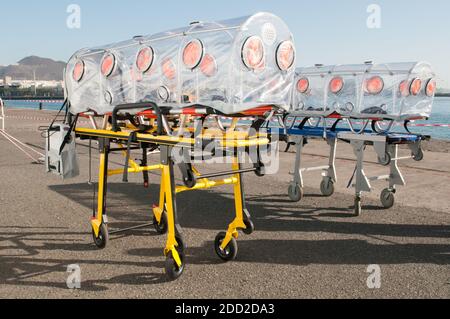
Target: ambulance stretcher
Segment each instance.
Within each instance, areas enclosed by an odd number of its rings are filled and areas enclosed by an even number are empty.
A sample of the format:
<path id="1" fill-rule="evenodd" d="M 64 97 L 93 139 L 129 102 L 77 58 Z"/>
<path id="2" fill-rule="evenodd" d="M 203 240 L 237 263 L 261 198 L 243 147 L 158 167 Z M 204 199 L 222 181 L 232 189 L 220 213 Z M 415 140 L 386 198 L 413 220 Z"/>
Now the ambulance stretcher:
<path id="1" fill-rule="evenodd" d="M 108 177 L 123 173 L 125 182 L 128 173 L 144 173 L 144 181 L 148 184 L 148 171 L 159 171 L 161 175 L 159 204 L 154 206 L 153 211 L 156 230 L 161 234 L 167 233 L 168 237 L 164 253 L 167 258 L 165 266 L 166 273 L 170 279 L 176 279 L 183 273 L 185 266 L 185 245 L 177 216 L 176 195 L 182 192 L 212 188 L 225 185 L 233 185 L 235 205 L 235 218 L 226 231 L 218 234 L 215 241 L 215 251 L 222 260 L 227 261 L 236 259 L 238 231 L 242 230 L 245 234 L 250 234 L 255 230 L 250 214 L 246 208 L 242 177 L 243 174 L 253 172 L 260 176 L 264 174 L 263 164 L 259 161 L 251 167 L 244 167 L 239 159 L 252 149 L 270 144 L 266 134 L 257 133 L 251 136 L 246 132 L 239 132 L 232 129 L 225 132 L 217 129 L 200 129 L 207 116 L 203 113 L 199 127 L 195 130 L 185 130 L 191 133 L 189 137 L 185 135 L 167 134 L 160 124 L 158 127 L 132 124 L 133 121 L 120 125 L 119 112 L 135 108 L 152 109 L 138 114 L 140 116 L 158 118 L 158 123 L 164 123 L 161 109 L 154 102 L 117 106 L 112 115 L 112 124 L 110 129 L 75 128 L 75 133 L 78 138 L 98 141 L 100 152 L 98 199 L 97 211 L 91 221 L 94 243 L 100 248 L 106 248 L 109 237 L 106 198 Z M 184 185 L 176 185 L 174 175 L 175 155 L 180 153 L 185 160 L 191 159 L 193 149 L 200 146 L 202 150 L 211 142 L 216 144 L 216 152 L 224 152 L 233 159 L 230 171 L 202 174 L 187 161 L 177 163 L 182 173 Z M 125 169 L 109 170 L 109 155 L 116 152 L 124 152 L 127 164 Z M 146 159 L 147 150 L 160 148 L 160 162 L 149 166 Z M 141 166 L 129 159 L 131 149 L 142 149 L 144 154 Z M 256 130 L 264 121 L 260 118 L 253 126 Z M 259 112 L 249 112 L 254 115 Z"/>
<path id="2" fill-rule="evenodd" d="M 111 116 L 111 127 L 106 123 L 100 130 L 93 121 L 94 129 L 76 128 L 76 135 L 81 138 L 99 140 L 101 155 L 98 210 L 92 222 L 94 238 L 99 247 L 105 246 L 108 238 L 105 197 L 108 175 L 123 174 L 125 181 L 128 173 L 144 173 L 144 183 L 148 183 L 148 170 L 162 171 L 160 202 L 154 209 L 155 220 L 161 233 L 168 229 L 168 240 L 165 251 L 167 257 L 166 270 L 170 278 L 177 278 L 183 272 L 184 266 L 183 242 L 176 214 L 176 194 L 190 190 L 205 189 L 223 185 L 233 185 L 235 195 L 236 217 L 227 230 L 216 237 L 216 251 L 221 259 L 230 260 L 236 258 L 238 230 L 250 233 L 253 229 L 249 214 L 245 207 L 241 174 L 252 172 L 263 176 L 263 166 L 260 162 L 258 149 L 253 159 L 254 167 L 244 168 L 239 159 L 255 148 L 269 144 L 269 140 L 265 134 L 258 133 L 258 129 L 275 110 L 286 109 L 289 104 L 295 71 L 296 56 L 294 38 L 285 22 L 273 14 L 261 12 L 250 16 L 215 22 L 195 22 L 180 28 L 137 37 L 116 43 L 80 50 L 71 57 L 66 68 L 65 81 L 70 113 L 75 116 L 85 113 Z M 216 151 L 233 159 L 231 170 L 212 174 L 202 174 L 190 164 L 197 148 L 203 151 L 211 143 L 215 143 Z M 243 115 L 255 117 L 252 134 L 237 130 L 237 120 L 224 132 L 222 123 L 217 119 L 217 130 L 202 128 L 206 117 L 225 116 L 237 119 Z M 108 155 L 116 151 L 125 153 L 127 170 L 108 170 Z M 176 186 L 173 173 L 175 160 L 173 152 L 181 154 L 181 161 L 177 163 L 183 175 L 184 185 Z M 146 149 L 160 148 L 161 154 L 159 164 L 147 166 Z M 130 161 L 131 149 L 143 149 L 143 165 Z M 186 116 L 201 117 L 200 123 L 193 128 L 186 127 Z M 145 119 L 156 117 L 156 126 Z"/>
<path id="3" fill-rule="evenodd" d="M 395 200 L 396 186 L 406 186 L 405 180 L 398 166 L 399 160 L 412 159 L 420 162 L 423 158 L 423 153 L 421 145 L 424 140 L 430 140 L 429 136 L 418 135 L 409 133 L 405 134 L 388 132 L 380 133 L 365 129 L 356 133 L 353 129 L 338 128 L 339 119 L 331 126 L 308 126 L 308 119 L 303 119 L 299 125 L 296 116 L 289 126 L 281 127 L 272 127 L 267 130 L 270 135 L 278 135 L 296 147 L 296 155 L 292 182 L 289 187 L 288 193 L 291 200 L 297 202 L 302 200 L 304 192 L 304 186 L 303 173 L 317 171 L 323 171 L 320 188 L 323 195 L 327 197 L 334 195 L 337 179 L 336 158 L 337 142 L 342 141 L 348 143 L 352 146 L 357 162 L 354 173 L 347 187 L 355 187 L 355 215 L 359 216 L 362 211 L 361 201 L 363 192 L 372 192 L 371 182 L 385 180 L 390 184 L 381 194 L 380 199 L 384 208 L 388 209 L 394 206 Z M 302 151 L 308 139 L 324 139 L 329 146 L 328 165 L 302 168 Z M 379 165 L 389 166 L 389 175 L 367 177 L 364 168 L 364 156 L 367 146 L 373 146 L 378 158 Z M 411 151 L 411 156 L 399 158 L 398 153 L 400 145 L 407 145 Z"/>

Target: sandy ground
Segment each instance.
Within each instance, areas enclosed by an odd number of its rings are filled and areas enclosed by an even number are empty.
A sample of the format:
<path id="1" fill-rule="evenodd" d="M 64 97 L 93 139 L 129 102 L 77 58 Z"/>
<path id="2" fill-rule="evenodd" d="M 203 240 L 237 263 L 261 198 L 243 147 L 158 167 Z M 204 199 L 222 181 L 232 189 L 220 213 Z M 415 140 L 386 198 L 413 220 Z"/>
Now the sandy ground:
<path id="1" fill-rule="evenodd" d="M 398 189 L 396 207 L 388 211 L 380 208 L 379 193 L 386 185 L 382 182 L 374 183 L 374 191 L 364 196 L 364 215 L 358 218 L 352 217 L 353 191 L 345 188 L 354 168 L 353 154 L 347 145 L 339 144 L 337 165 L 339 177 L 336 194 L 330 198 L 320 197 L 320 172 L 305 175 L 306 197 L 300 204 L 288 201 L 287 190 L 293 165 L 293 154 L 281 154 L 279 174 L 259 178 L 253 174 L 245 175 L 247 203 L 257 229 L 251 236 L 242 235 L 239 239 L 239 254 L 236 261 L 226 264 L 219 261 L 213 250 L 213 241 L 217 233 L 226 229 L 234 214 L 230 187 L 182 194 L 178 197 L 179 214 L 185 240 L 188 244 L 186 272 L 176 282 L 167 282 L 163 271 L 164 259 L 162 252 L 166 237 L 157 236 L 152 227 L 113 237 L 107 249 L 100 251 L 93 246 L 90 232 L 89 219 L 92 212 L 92 187 L 88 185 L 88 149 L 83 145 L 78 146 L 82 175 L 76 179 L 63 181 L 59 177 L 45 173 L 43 166 L 34 164 L 0 136 L 0 297 L 5 298 L 292 298 L 450 298 L 450 158 L 448 143 L 427 146 L 424 162 L 405 161 L 400 165 L 409 185 Z M 115 229 L 150 221 L 151 205 L 158 201 L 158 176 L 152 174 L 150 189 L 142 188 L 141 176 L 130 176 L 130 184 L 122 184 L 120 176 L 110 179 L 108 204 L 110 227 Z M 52 113 L 38 112 L 8 111 L 7 128 L 9 133 L 25 142 L 42 148 L 44 142 L 37 131 L 39 125 L 48 124 Z M 324 142 L 316 141 L 306 147 L 305 166 L 326 162 L 327 149 Z M 82 290 L 73 291 L 66 288 L 67 265 L 78 264 L 82 272 Z M 368 266 L 373 264 L 381 266 L 381 289 L 369 289 L 366 283 Z M 386 173 L 386 168 L 374 164 L 374 154 L 368 152 L 367 175 Z M 122 157 L 113 157 L 112 162 L 122 164 Z M 217 167 L 201 167 L 207 171 Z"/>

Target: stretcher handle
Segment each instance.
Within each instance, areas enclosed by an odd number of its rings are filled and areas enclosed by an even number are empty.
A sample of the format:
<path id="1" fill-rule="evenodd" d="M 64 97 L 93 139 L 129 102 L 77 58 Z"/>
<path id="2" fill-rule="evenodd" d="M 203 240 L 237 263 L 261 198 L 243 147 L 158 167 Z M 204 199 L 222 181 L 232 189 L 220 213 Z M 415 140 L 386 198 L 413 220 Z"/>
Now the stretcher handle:
<path id="1" fill-rule="evenodd" d="M 124 110 L 143 109 L 149 109 L 151 108 L 157 116 L 157 119 L 158 123 L 157 130 L 158 135 L 162 135 L 163 131 L 162 130 L 162 116 L 161 111 L 157 104 L 153 102 L 142 102 L 140 103 L 124 104 L 116 106 L 113 111 L 112 118 L 112 129 L 115 133 L 116 132 L 120 131 L 120 129 L 117 122 L 118 114 L 119 112 Z"/>

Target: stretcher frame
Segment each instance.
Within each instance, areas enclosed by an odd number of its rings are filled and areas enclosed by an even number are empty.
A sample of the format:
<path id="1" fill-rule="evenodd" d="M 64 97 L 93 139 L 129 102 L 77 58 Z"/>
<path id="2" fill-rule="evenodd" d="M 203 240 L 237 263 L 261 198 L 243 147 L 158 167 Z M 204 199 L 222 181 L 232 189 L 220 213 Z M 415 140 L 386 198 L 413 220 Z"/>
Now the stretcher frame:
<path id="1" fill-rule="evenodd" d="M 320 123 L 319 121 L 315 127 L 306 126 L 308 120 L 302 117 L 292 116 L 291 126 L 286 124 L 284 128 L 278 130 L 271 127 L 270 132 L 282 136 L 287 136 L 286 140 L 288 144 L 286 151 L 287 152 L 292 144 L 295 146 L 295 158 L 294 171 L 289 173 L 294 177 L 288 188 L 288 195 L 293 202 L 300 202 L 304 196 L 304 189 L 305 185 L 303 177 L 305 173 L 320 171 L 322 172 L 322 180 L 320 185 L 320 189 L 323 196 L 330 197 L 335 193 L 335 185 L 338 180 L 336 166 L 336 156 L 338 139 L 336 134 L 325 126 L 322 128 L 318 126 Z M 323 165 L 308 167 L 302 167 L 302 158 L 303 150 L 308 143 L 309 139 L 325 140 L 329 148 L 328 165 Z M 297 125 L 299 119 L 303 120 Z"/>
<path id="2" fill-rule="evenodd" d="M 372 191 L 371 182 L 380 181 L 387 181 L 389 186 L 381 192 L 380 200 L 385 210 L 393 207 L 395 203 L 395 195 L 397 186 L 406 186 L 405 179 L 398 165 L 400 160 L 412 159 L 419 161 L 423 160 L 422 142 L 430 139 L 430 136 L 419 135 L 410 133 L 403 134 L 386 132 L 382 133 L 367 130 L 367 125 L 364 125 L 364 129 L 356 133 L 353 128 L 348 129 L 336 128 L 341 119 L 337 119 L 333 126 L 327 126 L 327 121 L 323 121 L 324 125 L 320 127 L 320 119 L 314 127 L 308 126 L 310 118 L 302 118 L 301 124 L 297 125 L 299 117 L 292 115 L 293 120 L 290 126 L 285 120 L 283 128 L 269 128 L 270 133 L 287 137 L 288 149 L 292 143 L 296 147 L 293 179 L 287 192 L 291 200 L 295 202 L 301 201 L 303 197 L 303 173 L 321 170 L 323 179 L 320 186 L 322 194 L 326 197 L 332 196 L 335 190 L 334 186 L 337 181 L 336 158 L 337 144 L 339 140 L 350 144 L 356 157 L 356 165 L 354 173 L 347 186 L 355 188 L 355 199 L 354 212 L 356 216 L 360 216 L 362 212 L 362 193 Z M 309 138 L 325 140 L 330 148 L 328 160 L 328 165 L 304 168 L 301 167 L 303 149 Z M 378 158 L 378 163 L 389 168 L 389 174 L 385 175 L 367 177 L 364 168 L 364 157 L 367 146 L 373 146 Z M 407 145 L 411 151 L 411 156 L 399 157 L 399 145 Z"/>
<path id="3" fill-rule="evenodd" d="M 249 148 L 266 145 L 270 142 L 266 134 L 258 133 L 251 135 L 241 132 L 234 131 L 234 127 L 226 131 L 224 136 L 220 130 L 202 129 L 193 139 L 175 135 L 170 136 L 162 134 L 162 127 L 156 130 L 142 131 L 132 125 L 126 125 L 124 131 L 119 128 L 117 120 L 117 114 L 120 110 L 141 107 L 142 104 L 118 106 L 112 115 L 112 126 L 110 130 L 105 119 L 102 129 L 75 128 L 76 137 L 84 139 L 95 139 L 99 141 L 100 156 L 97 212 L 94 212 L 91 224 L 95 244 L 100 248 L 105 248 L 109 238 L 107 211 L 106 201 L 108 177 L 113 175 L 133 173 L 147 173 L 151 171 L 161 171 L 159 204 L 153 207 L 154 222 L 156 228 L 161 235 L 167 232 L 167 240 L 164 252 L 166 259 L 165 271 L 168 277 L 173 280 L 179 278 L 185 269 L 184 256 L 185 245 L 181 233 L 181 228 L 177 216 L 176 195 L 182 192 L 211 188 L 226 185 L 233 185 L 235 205 L 235 217 L 226 232 L 219 233 L 215 241 L 216 252 L 222 260 L 227 261 L 235 259 L 237 255 L 237 240 L 239 235 L 238 231 L 242 230 L 245 234 L 251 234 L 255 229 L 249 212 L 246 207 L 242 175 L 246 173 L 253 172 L 259 176 L 263 175 L 264 168 L 262 163 L 258 161 L 252 168 L 243 168 L 239 160 L 240 156 L 247 152 Z M 183 176 L 184 186 L 177 186 L 175 182 L 173 150 L 190 150 L 204 139 L 210 140 L 213 137 L 222 137 L 217 141 L 224 150 L 233 150 L 233 159 L 230 171 L 206 175 L 202 174 L 190 165 L 180 165 Z M 148 166 L 145 157 L 142 166 L 129 160 L 129 156 L 125 155 L 130 166 L 123 169 L 108 170 L 109 153 L 116 151 L 125 152 L 124 143 L 128 143 L 126 150 L 128 154 L 132 144 L 135 149 L 142 148 L 146 155 L 146 146 L 155 145 L 160 148 L 160 159 L 159 164 Z M 153 118 L 156 113 L 158 124 L 163 122 L 158 106 L 153 103 L 146 103 L 146 108 L 154 110 L 139 115 Z M 265 122 L 261 116 L 256 122 L 260 125 Z M 120 148 L 111 148 L 112 143 L 118 144 Z M 254 113 L 253 115 L 267 111 L 267 108 Z M 214 180 L 226 176 L 230 177 Z"/>
<path id="4" fill-rule="evenodd" d="M 422 142 L 430 139 L 430 136 L 397 133 L 377 134 L 376 133 L 356 134 L 341 132 L 337 135 L 339 139 L 348 143 L 352 146 L 356 159 L 356 165 L 354 174 L 348 183 L 348 188 L 355 187 L 355 197 L 354 210 L 355 216 L 360 216 L 362 212 L 362 194 L 365 192 L 372 192 L 372 187 L 371 182 L 380 181 L 388 181 L 388 187 L 381 192 L 380 201 L 385 209 L 391 209 L 395 204 L 395 195 L 397 190 L 397 186 L 406 186 L 406 181 L 399 167 L 399 162 L 403 160 L 412 159 L 416 161 L 422 161 L 424 157 L 422 146 Z M 364 169 L 364 159 L 365 151 L 367 146 L 373 146 L 378 158 L 378 163 L 389 168 L 389 174 L 376 176 L 367 176 Z M 399 145 L 407 145 L 411 152 L 411 156 L 399 157 Z"/>

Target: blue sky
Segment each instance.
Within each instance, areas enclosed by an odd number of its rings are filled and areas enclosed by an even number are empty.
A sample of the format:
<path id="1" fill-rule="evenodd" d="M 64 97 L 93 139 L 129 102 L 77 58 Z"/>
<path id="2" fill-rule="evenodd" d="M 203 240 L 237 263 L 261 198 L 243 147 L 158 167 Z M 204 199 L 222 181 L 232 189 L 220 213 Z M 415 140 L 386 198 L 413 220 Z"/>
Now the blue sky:
<path id="1" fill-rule="evenodd" d="M 119 0 L 42 0 L 38 1 L 16 0 L 2 3 L 0 7 L 1 16 L 0 65 L 14 63 L 27 55 L 37 55 L 66 61 L 73 52 L 80 48 L 123 40 L 139 34 L 150 34 L 180 26 L 194 20 L 218 20 L 246 15 L 262 11 L 272 12 L 283 18 L 290 27 L 296 38 L 298 58 L 297 66 L 306 66 L 318 63 L 329 64 L 356 63 L 372 60 L 376 62 L 395 62 L 424 60 L 432 63 L 437 71 L 442 86 L 450 88 L 450 2 L 446 0 L 430 0 L 426 1 L 408 0 L 308 0 L 230 0 L 226 1 L 188 0 L 183 1 Z M 68 4 L 78 4 L 81 8 L 81 29 L 70 29 L 65 25 L 68 15 L 66 11 Z M 367 8 L 371 4 L 378 4 L 381 8 L 381 29 L 368 29 L 366 22 L 368 17 Z"/>

